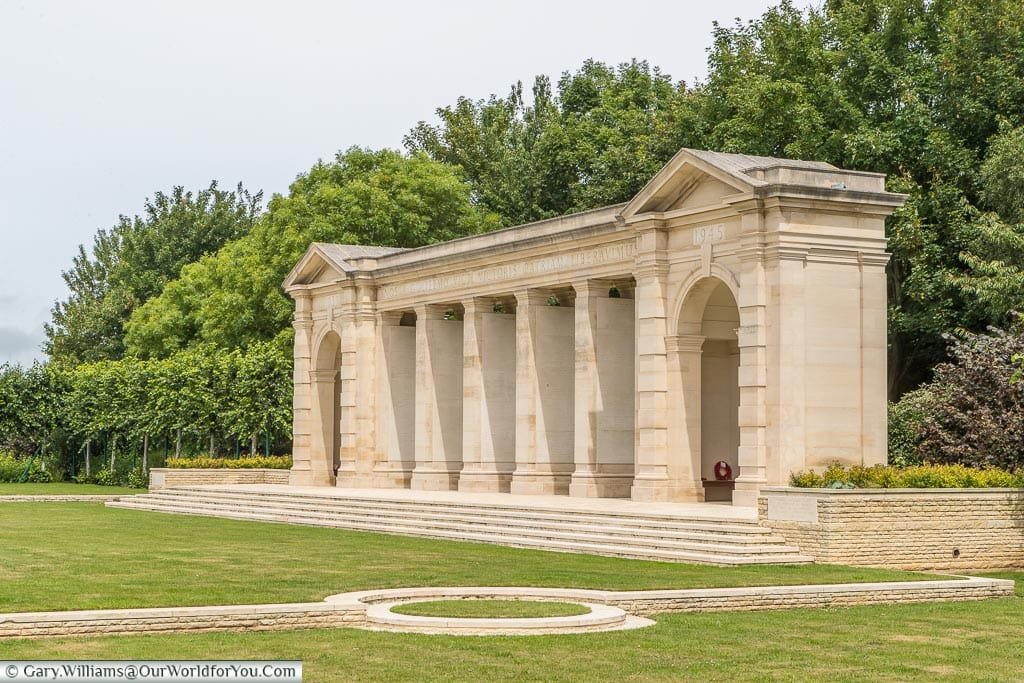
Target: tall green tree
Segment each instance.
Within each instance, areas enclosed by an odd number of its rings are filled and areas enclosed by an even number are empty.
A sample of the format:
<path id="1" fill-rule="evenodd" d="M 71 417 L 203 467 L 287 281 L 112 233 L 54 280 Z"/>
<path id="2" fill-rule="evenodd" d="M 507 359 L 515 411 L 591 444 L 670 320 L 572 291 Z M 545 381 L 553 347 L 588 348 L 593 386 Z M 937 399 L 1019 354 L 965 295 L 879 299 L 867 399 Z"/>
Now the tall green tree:
<path id="1" fill-rule="evenodd" d="M 164 357 L 191 345 L 206 344 L 225 349 L 246 347 L 250 342 L 271 340 L 288 327 L 293 305 L 280 288 L 284 278 L 312 241 L 413 247 L 479 232 L 499 225 L 496 217 L 475 207 L 458 168 L 432 161 L 424 153 L 407 156 L 391 150 L 374 151 L 352 148 L 329 162 L 320 162 L 293 183 L 288 196 L 273 196 L 266 216 L 247 235 L 182 270 L 181 278 L 168 284 L 162 293 L 138 309 L 127 325 L 126 343 L 129 353 L 144 357 Z"/>
<path id="2" fill-rule="evenodd" d="M 247 234 L 261 210 L 262 193 L 251 194 L 240 185 L 232 192 L 220 190 L 215 183 L 196 193 L 177 186 L 169 193 L 158 192 L 146 202 L 143 216 L 121 216 L 114 228 L 99 231 L 89 252 L 81 245 L 71 268 L 62 275 L 70 291 L 68 298 L 54 305 L 51 322 L 46 325 L 46 350 L 51 359 L 69 364 L 120 358 L 124 351 L 124 325 L 136 308 L 150 298 L 160 293 L 167 282 L 178 277 L 184 265 L 216 251 L 227 242 Z"/>

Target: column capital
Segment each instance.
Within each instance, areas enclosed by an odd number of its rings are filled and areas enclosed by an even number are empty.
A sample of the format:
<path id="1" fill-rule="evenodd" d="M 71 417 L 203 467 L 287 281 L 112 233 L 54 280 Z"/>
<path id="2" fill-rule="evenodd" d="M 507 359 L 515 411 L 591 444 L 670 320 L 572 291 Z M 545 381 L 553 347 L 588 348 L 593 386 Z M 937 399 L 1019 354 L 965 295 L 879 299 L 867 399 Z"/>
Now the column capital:
<path id="1" fill-rule="evenodd" d="M 444 319 L 444 315 L 453 308 L 451 304 L 420 304 L 413 307 L 417 317 L 417 322 L 424 320 L 433 319 L 437 320 Z"/>
<path id="2" fill-rule="evenodd" d="M 403 311 L 377 311 L 376 316 L 379 325 L 383 325 L 396 326 L 400 325 L 401 319 L 404 313 Z"/>
<path id="3" fill-rule="evenodd" d="M 493 312 L 494 307 L 499 301 L 497 297 L 479 296 L 471 296 L 460 300 L 465 312 L 465 317 L 469 317 L 481 313 Z"/>
<path id="4" fill-rule="evenodd" d="M 593 296 L 604 298 L 608 298 L 608 291 L 615 285 L 615 281 L 610 279 L 593 279 L 588 278 L 571 281 L 571 285 L 573 289 L 578 297 Z"/>
<path id="5" fill-rule="evenodd" d="M 684 335 L 673 335 L 665 337 L 666 351 L 670 353 L 701 353 L 703 344 L 707 337 L 700 335 L 686 334 Z"/>
<path id="6" fill-rule="evenodd" d="M 546 305 L 550 297 L 555 295 L 554 291 L 550 289 L 523 289 L 513 292 L 518 306 L 539 305 Z"/>
<path id="7" fill-rule="evenodd" d="M 333 382 L 339 374 L 337 370 L 310 370 L 310 379 L 315 382 Z"/>

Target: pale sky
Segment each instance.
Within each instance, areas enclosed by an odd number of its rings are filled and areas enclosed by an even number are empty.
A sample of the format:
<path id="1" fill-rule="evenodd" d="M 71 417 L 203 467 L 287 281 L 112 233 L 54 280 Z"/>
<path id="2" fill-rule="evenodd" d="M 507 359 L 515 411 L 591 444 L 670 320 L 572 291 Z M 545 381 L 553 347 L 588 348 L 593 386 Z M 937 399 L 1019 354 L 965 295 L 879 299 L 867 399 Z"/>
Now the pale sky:
<path id="1" fill-rule="evenodd" d="M 0 0 L 0 361 L 27 363 L 42 356 L 43 327 L 54 301 L 67 295 L 60 273 L 69 266 L 79 244 L 91 245 L 95 230 L 114 226 L 118 215 L 140 213 L 145 197 L 180 184 L 197 190 L 216 178 L 225 189 L 241 181 L 251 190 L 279 193 L 317 160 L 353 145 L 400 148 L 403 135 L 419 120 L 434 120 L 434 110 L 464 95 L 477 99 L 504 93 L 519 79 L 528 89 L 534 76 L 577 69 L 587 57 L 611 63 L 643 58 L 688 84 L 704 76 L 713 20 L 754 19 L 773 3 L 762 0 L 720 0 L 714 2 L 623 0 L 480 2 L 300 1 Z"/>

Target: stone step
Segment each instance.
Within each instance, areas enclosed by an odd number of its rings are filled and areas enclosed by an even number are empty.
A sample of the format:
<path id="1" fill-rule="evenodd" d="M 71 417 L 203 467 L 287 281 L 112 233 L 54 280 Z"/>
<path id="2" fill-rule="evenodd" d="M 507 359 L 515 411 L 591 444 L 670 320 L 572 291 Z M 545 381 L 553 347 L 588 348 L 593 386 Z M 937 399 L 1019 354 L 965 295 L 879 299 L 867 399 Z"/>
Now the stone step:
<path id="1" fill-rule="evenodd" d="M 326 505 L 320 502 L 271 501 L 250 496 L 210 496 L 201 491 L 189 496 L 156 493 L 144 496 L 147 500 L 173 502 L 186 500 L 198 503 L 250 507 L 268 506 L 297 513 L 327 514 L 386 519 L 405 519 L 412 523 L 449 522 L 485 527 L 497 525 L 525 529 L 540 529 L 578 534 L 594 534 L 611 537 L 629 537 L 749 545 L 782 543 L 783 539 L 756 525 L 720 528 L 712 525 L 697 529 L 660 526 L 654 528 L 638 525 L 587 522 L 573 515 L 545 515 L 542 519 L 474 512 L 470 514 L 463 510 L 443 510 L 424 512 L 404 506 L 348 506 L 340 499 Z"/>
<path id="2" fill-rule="evenodd" d="M 746 521 L 733 519 L 722 521 L 705 518 L 674 517 L 641 513 L 604 513 L 521 507 L 491 504 L 462 504 L 446 502 L 412 501 L 307 495 L 271 494 L 260 492 L 234 492 L 211 489 L 177 487 L 157 491 L 146 495 L 186 497 L 198 495 L 248 501 L 257 497 L 262 500 L 288 502 L 308 501 L 320 509 L 336 506 L 355 508 L 389 510 L 420 510 L 437 514 L 449 513 L 463 516 L 469 514 L 481 517 L 503 517 L 512 516 L 518 519 L 545 520 L 578 523 L 614 524 L 649 529 L 669 529 L 689 531 L 707 531 L 715 533 L 741 533 L 770 536 L 773 530 L 761 526 L 754 520 Z"/>
<path id="3" fill-rule="evenodd" d="M 577 542 L 612 543 L 663 550 L 687 550 L 734 555 L 752 555 L 785 552 L 796 552 L 796 548 L 786 546 L 781 543 L 747 544 L 735 544 L 711 540 L 693 541 L 596 532 L 559 531 L 546 528 L 520 528 L 503 525 L 491 525 L 483 528 L 469 521 L 455 521 L 431 522 L 424 520 L 397 518 L 371 519 L 364 515 L 340 515 L 319 511 L 297 511 L 279 507 L 251 505 L 247 506 L 239 505 L 226 506 L 193 500 L 174 503 L 163 501 L 137 501 L 141 505 L 151 508 L 153 504 L 185 508 L 214 515 L 221 511 L 230 511 L 245 514 L 271 514 L 279 517 L 338 522 L 354 528 L 358 524 L 372 524 L 380 526 L 410 528 L 468 533 L 482 533 L 502 536 L 513 535 L 538 539 Z"/>
<path id="4" fill-rule="evenodd" d="M 359 519 L 337 519 L 328 515 L 312 516 L 264 508 L 249 510 L 212 506 L 190 505 L 185 502 L 151 501 L 137 500 L 146 496 L 139 496 L 107 504 L 113 507 L 181 514 L 213 516 L 260 521 L 269 521 L 334 527 L 376 532 L 494 543 L 510 546 L 648 559 L 710 563 L 715 564 L 790 563 L 810 562 L 812 558 L 801 555 L 793 547 L 769 544 L 764 552 L 750 553 L 748 547 L 738 548 L 713 544 L 695 544 L 690 548 L 666 547 L 617 539 L 607 539 L 603 542 L 589 538 L 539 537 L 497 530 L 488 531 L 441 528 L 426 525 L 371 522 Z"/>

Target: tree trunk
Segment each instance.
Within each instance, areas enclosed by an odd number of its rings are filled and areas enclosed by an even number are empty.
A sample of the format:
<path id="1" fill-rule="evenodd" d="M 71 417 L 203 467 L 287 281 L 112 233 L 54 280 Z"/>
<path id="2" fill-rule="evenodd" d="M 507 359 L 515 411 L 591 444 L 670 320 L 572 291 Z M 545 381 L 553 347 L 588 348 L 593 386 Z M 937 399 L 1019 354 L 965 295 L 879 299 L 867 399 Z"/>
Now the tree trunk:
<path id="1" fill-rule="evenodd" d="M 112 474 L 115 470 L 116 456 L 117 435 L 114 433 L 111 444 L 110 457 L 110 462 L 109 469 Z"/>
<path id="2" fill-rule="evenodd" d="M 89 478 L 91 473 L 90 471 L 91 449 L 91 440 L 86 440 L 85 466 L 85 474 L 86 478 Z"/>
<path id="3" fill-rule="evenodd" d="M 211 458 L 215 457 L 215 440 L 212 431 L 209 437 L 209 457 Z"/>
<path id="4" fill-rule="evenodd" d="M 142 464 L 142 471 L 145 475 L 148 471 L 148 459 L 149 439 L 148 434 L 146 434 L 143 441 Z"/>
<path id="5" fill-rule="evenodd" d="M 180 428 L 177 431 L 175 446 L 175 453 L 174 457 L 179 459 L 181 452 L 182 432 Z"/>
<path id="6" fill-rule="evenodd" d="M 257 435 L 254 433 L 251 437 L 250 456 L 257 456 Z"/>

